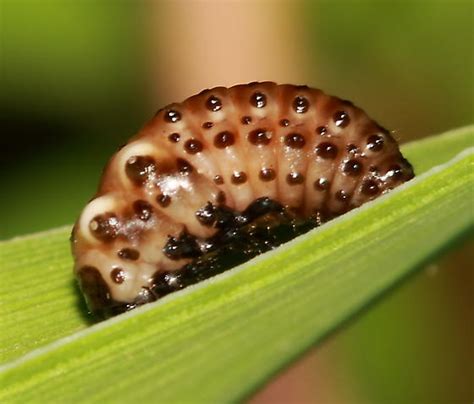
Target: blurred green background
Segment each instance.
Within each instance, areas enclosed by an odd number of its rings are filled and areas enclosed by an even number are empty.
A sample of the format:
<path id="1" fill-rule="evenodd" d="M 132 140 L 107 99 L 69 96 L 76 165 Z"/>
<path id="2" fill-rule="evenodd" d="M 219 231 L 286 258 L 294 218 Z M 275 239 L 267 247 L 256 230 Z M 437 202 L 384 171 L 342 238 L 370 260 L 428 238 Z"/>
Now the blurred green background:
<path id="1" fill-rule="evenodd" d="M 149 77 L 145 16 L 160 9 L 149 1 L 93 0 L 0 0 L 1 68 L 0 102 L 2 114 L 0 169 L 2 192 L 0 200 L 0 239 L 72 223 L 97 186 L 100 171 L 111 153 L 142 126 L 160 105 L 151 105 L 149 86 L 158 79 Z M 354 101 L 385 126 L 396 130 L 401 141 L 423 137 L 472 122 L 474 83 L 473 1 L 348 1 L 294 2 L 300 18 L 290 21 L 304 31 L 304 48 L 316 73 L 307 83 Z M 371 310 L 334 336 L 283 377 L 279 378 L 253 400 L 257 402 L 362 402 L 375 403 L 418 402 L 473 402 L 474 291 L 472 242 L 463 246 L 409 281 Z M 283 9 L 282 2 L 266 1 L 268 7 Z M 294 380 L 304 380 L 304 386 Z"/>

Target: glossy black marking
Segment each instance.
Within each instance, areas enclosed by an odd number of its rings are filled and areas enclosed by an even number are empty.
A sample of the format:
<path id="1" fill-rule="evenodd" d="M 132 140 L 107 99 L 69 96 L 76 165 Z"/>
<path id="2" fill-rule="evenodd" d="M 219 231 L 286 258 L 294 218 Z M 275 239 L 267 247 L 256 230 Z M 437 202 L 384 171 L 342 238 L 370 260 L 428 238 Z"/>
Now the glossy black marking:
<path id="1" fill-rule="evenodd" d="M 338 149 L 336 145 L 330 142 L 321 142 L 316 148 L 316 154 L 320 157 L 324 159 L 334 159 L 336 158 L 338 153 Z"/>
<path id="2" fill-rule="evenodd" d="M 306 113 L 309 108 L 309 102 L 306 98 L 301 96 L 297 96 L 294 100 L 292 106 L 296 113 Z"/>
<path id="3" fill-rule="evenodd" d="M 110 274 L 112 281 L 117 284 L 122 284 L 125 280 L 125 275 L 124 271 L 120 268 L 117 267 L 113 269 Z"/>
<path id="4" fill-rule="evenodd" d="M 223 149 L 227 147 L 232 146 L 235 142 L 235 137 L 231 132 L 227 131 L 223 131 L 216 135 L 214 139 L 214 145 L 216 148 Z"/>
<path id="5" fill-rule="evenodd" d="M 261 180 L 266 182 L 274 180 L 276 177 L 276 171 L 271 168 L 262 168 L 259 173 L 259 177 Z"/>
<path id="6" fill-rule="evenodd" d="M 320 191 L 324 191 L 330 188 L 330 182 L 328 179 L 324 178 L 320 178 L 316 180 L 313 185 L 316 190 Z"/>
<path id="7" fill-rule="evenodd" d="M 140 220 L 144 221 L 148 221 L 151 217 L 153 213 L 153 209 L 151 205 L 147 202 L 143 200 L 138 200 L 133 203 L 133 210 Z"/>
<path id="8" fill-rule="evenodd" d="M 360 174 L 363 168 L 362 162 L 359 160 L 355 159 L 351 159 L 351 160 L 346 161 L 343 166 L 343 170 L 346 175 L 352 176 L 356 176 Z"/>
<path id="9" fill-rule="evenodd" d="M 175 123 L 181 120 L 181 113 L 175 110 L 167 110 L 164 115 L 164 120 L 167 122 L 171 123 Z"/>
<path id="10" fill-rule="evenodd" d="M 173 133 L 168 136 L 169 141 L 173 143 L 178 143 L 180 139 L 180 137 L 179 133 Z"/>
<path id="11" fill-rule="evenodd" d="M 206 251 L 191 262 L 173 273 L 167 272 L 157 273 L 154 279 L 152 290 L 154 295 L 158 298 L 180 289 L 208 278 L 240 264 L 259 254 L 274 248 L 298 235 L 306 232 L 319 224 L 316 220 L 303 220 L 277 202 L 267 198 L 260 198 L 251 204 L 241 215 L 244 219 L 234 220 L 229 227 L 225 227 L 206 242 Z"/>
<path id="12" fill-rule="evenodd" d="M 249 125 L 252 121 L 252 118 L 249 116 L 243 116 L 241 119 L 241 123 L 245 125 Z"/>
<path id="13" fill-rule="evenodd" d="M 305 146 L 306 142 L 304 136 L 298 133 L 291 133 L 287 135 L 286 134 L 284 141 L 286 146 L 287 146 L 294 149 L 301 149 Z"/>
<path id="14" fill-rule="evenodd" d="M 177 158 L 177 165 L 178 171 L 182 174 L 187 175 L 193 172 L 193 166 L 186 160 L 181 158 Z"/>
<path id="15" fill-rule="evenodd" d="M 402 179 L 403 178 L 403 174 L 402 169 L 398 164 L 397 164 L 390 166 L 390 167 L 387 173 L 390 179 L 397 181 Z"/>
<path id="16" fill-rule="evenodd" d="M 215 175 L 213 180 L 216 185 L 220 185 L 224 184 L 224 178 L 220 175 Z"/>
<path id="17" fill-rule="evenodd" d="M 379 187 L 376 181 L 369 179 L 367 180 L 366 180 L 362 183 L 361 192 L 366 195 L 373 196 L 377 195 L 379 192 Z"/>
<path id="18" fill-rule="evenodd" d="M 349 200 L 350 196 L 347 192 L 343 190 L 338 190 L 335 195 L 336 199 L 342 202 L 346 202 Z"/>
<path id="19" fill-rule="evenodd" d="M 114 213 L 109 212 L 95 216 L 89 224 L 89 228 L 93 235 L 98 239 L 105 242 L 110 242 L 117 237 L 120 227 L 120 221 Z"/>
<path id="20" fill-rule="evenodd" d="M 320 126 L 316 128 L 316 132 L 317 134 L 322 136 L 327 134 L 327 127 L 325 126 Z"/>
<path id="21" fill-rule="evenodd" d="M 350 118 L 347 112 L 343 111 L 338 111 L 334 113 L 333 118 L 334 121 L 337 127 L 344 128 L 348 126 L 350 122 Z"/>
<path id="22" fill-rule="evenodd" d="M 131 156 L 127 161 L 125 167 L 125 172 L 128 178 L 135 184 L 140 186 L 145 183 L 155 175 L 157 169 L 155 161 L 151 156 Z"/>
<path id="23" fill-rule="evenodd" d="M 265 129 L 260 128 L 254 130 L 249 133 L 247 137 L 248 141 L 254 145 L 267 145 L 271 142 L 272 136 L 271 132 L 269 132 Z"/>
<path id="24" fill-rule="evenodd" d="M 203 146 L 202 142 L 197 139 L 190 139 L 185 142 L 184 147 L 185 151 L 190 154 L 196 154 L 202 151 L 203 150 Z"/>
<path id="25" fill-rule="evenodd" d="M 247 180 L 247 176 L 245 172 L 239 171 L 241 172 L 234 172 L 231 177 L 231 182 L 236 185 L 239 185 L 245 183 Z"/>
<path id="26" fill-rule="evenodd" d="M 162 207 L 164 208 L 168 207 L 171 203 L 172 200 L 170 196 L 165 194 L 159 194 L 156 198 L 157 203 Z"/>
<path id="27" fill-rule="evenodd" d="M 303 174 L 296 172 L 292 172 L 288 174 L 286 179 L 288 184 L 291 185 L 298 185 L 303 184 L 305 179 Z"/>
<path id="28" fill-rule="evenodd" d="M 215 212 L 215 206 L 210 202 L 209 201 L 206 205 L 197 211 L 196 212 L 196 217 L 201 224 L 209 227 L 213 225 L 216 219 Z"/>
<path id="29" fill-rule="evenodd" d="M 222 103 L 220 99 L 218 97 L 214 96 L 210 96 L 206 101 L 206 108 L 211 111 L 214 112 L 215 112 L 219 111 L 222 107 Z"/>
<path id="30" fill-rule="evenodd" d="M 368 149 L 372 151 L 377 152 L 382 150 L 384 145 L 384 140 L 382 136 L 375 134 L 376 135 L 371 135 L 367 140 L 367 145 Z"/>
<path id="31" fill-rule="evenodd" d="M 267 102 L 267 98 L 264 93 L 259 92 L 255 92 L 257 93 L 252 94 L 250 101 L 253 106 L 257 108 L 262 108 L 266 106 Z"/>

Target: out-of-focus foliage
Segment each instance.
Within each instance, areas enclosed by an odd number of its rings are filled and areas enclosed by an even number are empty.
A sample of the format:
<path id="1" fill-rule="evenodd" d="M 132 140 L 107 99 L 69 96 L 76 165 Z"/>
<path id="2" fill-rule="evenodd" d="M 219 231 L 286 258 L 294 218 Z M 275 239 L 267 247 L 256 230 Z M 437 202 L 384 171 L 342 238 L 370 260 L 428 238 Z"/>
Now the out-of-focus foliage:
<path id="1" fill-rule="evenodd" d="M 146 80 L 143 50 L 144 34 L 140 29 L 141 2 L 101 0 L 94 1 L 32 0 L 1 0 L 1 50 L 0 105 L 2 112 L 0 175 L 3 191 L 0 200 L 0 239 L 73 221 L 82 206 L 92 195 L 98 181 L 98 176 L 108 157 L 117 146 L 137 130 L 151 113 L 144 97 Z"/>
<path id="2" fill-rule="evenodd" d="M 315 84 L 331 92 L 357 102 L 388 128 L 396 130 L 402 140 L 413 139 L 471 123 L 473 118 L 474 70 L 473 2 L 469 0 L 411 0 L 377 0 L 333 1 L 308 1 L 305 23 L 312 47 L 308 49 L 314 62 Z"/>

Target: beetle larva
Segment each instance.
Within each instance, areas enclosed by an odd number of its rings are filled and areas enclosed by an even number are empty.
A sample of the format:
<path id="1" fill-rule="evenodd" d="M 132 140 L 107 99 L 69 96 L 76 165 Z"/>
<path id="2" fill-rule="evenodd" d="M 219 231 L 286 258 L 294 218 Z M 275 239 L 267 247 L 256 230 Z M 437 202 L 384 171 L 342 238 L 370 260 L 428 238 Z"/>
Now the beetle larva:
<path id="1" fill-rule="evenodd" d="M 206 90 L 178 104 L 172 104 L 160 110 L 142 130 L 112 156 L 106 167 L 97 193 L 84 209 L 73 230 L 72 241 L 76 275 L 92 311 L 108 316 L 131 309 L 235 266 L 369 200 L 373 199 L 413 177 L 412 167 L 401 154 L 397 143 L 388 131 L 369 118 L 364 111 L 350 103 L 306 86 L 278 85 L 269 81 Z"/>

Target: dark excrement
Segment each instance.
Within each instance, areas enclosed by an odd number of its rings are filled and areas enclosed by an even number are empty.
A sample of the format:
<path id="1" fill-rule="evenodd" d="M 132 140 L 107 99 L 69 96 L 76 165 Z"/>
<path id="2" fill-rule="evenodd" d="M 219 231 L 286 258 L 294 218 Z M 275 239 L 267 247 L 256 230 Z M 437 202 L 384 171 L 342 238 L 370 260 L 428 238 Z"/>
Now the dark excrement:
<path id="1" fill-rule="evenodd" d="M 177 271 L 169 272 L 159 271 L 154 277 L 151 287 L 147 288 L 131 303 L 118 302 L 110 299 L 107 303 L 102 302 L 96 315 L 106 318 L 132 309 L 140 305 L 154 301 L 168 294 L 216 275 L 243 263 L 258 255 L 273 249 L 319 225 L 323 219 L 319 213 L 307 218 L 269 198 L 258 198 L 242 212 L 235 211 L 224 205 L 217 206 L 210 203 L 195 213 L 199 220 L 218 229 L 215 235 L 206 239 L 199 239 L 185 231 L 177 237 L 169 237 L 167 242 L 163 249 L 164 253 L 171 259 L 192 258 L 190 262 Z"/>

